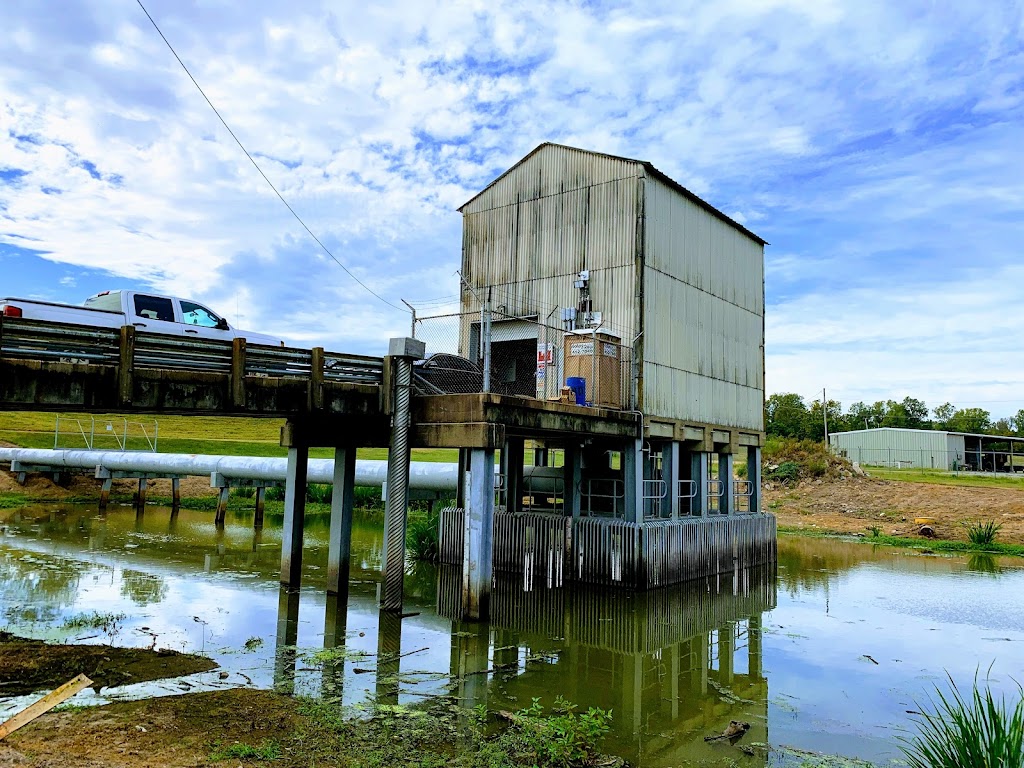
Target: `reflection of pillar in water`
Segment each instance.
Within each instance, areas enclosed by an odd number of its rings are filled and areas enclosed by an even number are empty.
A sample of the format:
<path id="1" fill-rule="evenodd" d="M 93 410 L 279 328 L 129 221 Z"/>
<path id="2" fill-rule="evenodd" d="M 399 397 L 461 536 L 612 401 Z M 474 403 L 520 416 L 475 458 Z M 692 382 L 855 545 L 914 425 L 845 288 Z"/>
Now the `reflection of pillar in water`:
<path id="1" fill-rule="evenodd" d="M 643 656 L 637 653 L 622 655 L 623 672 L 622 679 L 622 722 L 628 723 L 634 735 L 639 735 L 642 722 L 643 663 Z"/>
<path id="2" fill-rule="evenodd" d="M 460 704 L 467 709 L 487 704 L 487 679 L 489 640 L 489 624 L 485 622 L 452 622 L 451 676 L 457 681 L 457 696 Z"/>
<path id="3" fill-rule="evenodd" d="M 762 639 L 761 616 L 749 616 L 748 627 L 748 675 L 752 678 L 758 679 L 762 677 Z"/>
<path id="4" fill-rule="evenodd" d="M 732 684 L 734 675 L 735 633 L 735 623 L 728 622 L 719 628 L 718 639 L 719 672 L 720 672 L 719 682 L 723 684 Z"/>
<path id="5" fill-rule="evenodd" d="M 294 693 L 296 668 L 297 648 L 296 650 L 300 595 L 298 591 L 290 591 L 282 586 L 279 590 L 279 600 L 275 656 L 274 689 L 290 695 Z"/>
<path id="6" fill-rule="evenodd" d="M 680 644 L 674 644 L 668 649 L 669 657 L 669 697 L 671 704 L 671 717 L 673 721 L 677 719 L 679 715 L 680 688 L 679 683 L 680 671 Z"/>
<path id="7" fill-rule="evenodd" d="M 708 675 L 710 664 L 710 653 L 711 633 L 705 633 L 693 639 L 696 653 L 694 660 L 697 674 L 694 675 L 693 681 L 696 692 L 702 695 L 706 694 L 708 690 Z"/>
<path id="8" fill-rule="evenodd" d="M 326 600 L 324 631 L 324 649 L 344 649 L 346 644 L 347 622 L 347 601 L 336 595 L 328 594 Z M 322 697 L 327 698 L 335 697 L 339 700 L 343 697 L 344 667 L 344 653 L 338 653 L 325 659 L 322 675 Z"/>
<path id="9" fill-rule="evenodd" d="M 399 698 L 402 615 L 391 611 L 381 610 L 378 614 L 379 618 L 378 631 L 378 653 L 376 669 L 376 699 L 378 704 L 397 704 Z"/>

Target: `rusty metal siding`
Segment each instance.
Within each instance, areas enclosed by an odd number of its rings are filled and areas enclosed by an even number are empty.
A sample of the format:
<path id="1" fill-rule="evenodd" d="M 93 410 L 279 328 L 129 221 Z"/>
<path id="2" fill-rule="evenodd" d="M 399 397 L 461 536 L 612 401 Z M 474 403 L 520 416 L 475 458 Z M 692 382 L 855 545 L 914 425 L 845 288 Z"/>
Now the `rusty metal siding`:
<path id="1" fill-rule="evenodd" d="M 546 146 L 515 167 L 463 207 L 463 275 L 483 297 L 491 287 L 492 305 L 511 315 L 536 315 L 541 322 L 562 326 L 558 308 L 576 306 L 578 293 L 573 284 L 576 274 L 584 269 L 590 270 L 590 286 L 595 310 L 602 312 L 605 326 L 620 337 L 635 333 L 634 301 L 638 187 L 641 183 L 642 165 L 564 147 Z M 463 291 L 463 312 L 477 312 L 480 303 L 469 291 Z"/>
<path id="2" fill-rule="evenodd" d="M 725 222 L 713 216 L 659 180 L 649 177 L 645 183 L 645 212 L 644 411 L 649 415 L 689 420 L 759 431 L 763 430 L 763 246 Z"/>

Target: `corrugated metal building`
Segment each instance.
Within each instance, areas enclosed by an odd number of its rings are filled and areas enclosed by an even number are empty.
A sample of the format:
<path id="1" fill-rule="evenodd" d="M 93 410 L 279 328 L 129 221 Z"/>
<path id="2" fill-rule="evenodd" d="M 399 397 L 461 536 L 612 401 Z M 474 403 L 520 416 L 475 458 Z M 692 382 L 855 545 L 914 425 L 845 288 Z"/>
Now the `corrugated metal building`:
<path id="1" fill-rule="evenodd" d="M 462 207 L 464 219 L 462 267 L 465 280 L 477 292 L 463 291 L 462 310 L 470 314 L 480 311 L 479 297 L 491 296 L 491 303 L 508 316 L 526 317 L 548 325 L 560 325 L 559 309 L 577 305 L 578 291 L 573 282 L 581 271 L 587 270 L 593 309 L 601 313 L 601 329 L 611 332 L 633 351 L 633 402 L 645 415 L 650 433 L 671 437 L 671 429 L 692 425 L 747 433 L 762 434 L 764 387 L 764 240 L 676 183 L 648 162 L 546 143 L 534 150 Z M 531 333 L 529 321 L 502 332 L 526 340 Z"/>
<path id="2" fill-rule="evenodd" d="M 830 434 L 829 439 L 833 451 L 863 465 L 919 467 L 951 469 L 963 464 L 965 452 L 965 440 L 963 435 L 941 431 L 894 428 L 876 428 Z"/>
<path id="3" fill-rule="evenodd" d="M 997 471 L 1024 471 L 1024 438 L 1001 435 L 990 435 L 971 433 L 885 427 L 836 433 L 829 435 L 830 444 L 833 451 L 863 465 Z"/>

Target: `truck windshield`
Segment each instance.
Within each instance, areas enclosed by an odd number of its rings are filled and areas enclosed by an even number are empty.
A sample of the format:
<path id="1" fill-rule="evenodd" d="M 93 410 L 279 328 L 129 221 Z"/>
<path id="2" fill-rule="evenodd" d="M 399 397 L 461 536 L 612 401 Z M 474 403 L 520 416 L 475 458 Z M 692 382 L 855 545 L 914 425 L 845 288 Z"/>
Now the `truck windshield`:
<path id="1" fill-rule="evenodd" d="M 183 300 L 180 301 L 183 319 L 184 324 L 197 325 L 202 327 L 215 328 L 218 326 L 219 318 L 206 308 L 196 303 Z"/>

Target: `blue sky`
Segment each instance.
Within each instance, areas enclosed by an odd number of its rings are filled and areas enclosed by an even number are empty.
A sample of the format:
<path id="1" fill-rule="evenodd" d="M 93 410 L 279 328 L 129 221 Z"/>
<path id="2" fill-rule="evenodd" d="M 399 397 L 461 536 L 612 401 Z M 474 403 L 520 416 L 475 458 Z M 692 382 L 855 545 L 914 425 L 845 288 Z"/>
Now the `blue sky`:
<path id="1" fill-rule="evenodd" d="M 1022 219 L 1024 215 L 1024 3 L 759 1 L 621 3 L 372 3 L 148 0 L 147 7 L 239 137 L 310 226 L 357 276 L 396 306 L 402 298 L 424 310 L 457 293 L 461 222 L 455 208 L 539 143 L 553 141 L 647 160 L 770 241 L 767 257 L 767 390 L 813 396 L 823 387 L 844 404 L 916 395 L 933 407 L 947 401 L 1008 416 L 1024 406 Z M 317 249 L 246 160 L 132 0 L 97 0 L 52 4 L 7 0 L 0 13 L 0 293 L 76 302 L 102 289 L 141 286 L 204 300 L 243 326 L 337 349 L 381 354 L 387 337 L 407 332 L 408 316 L 374 299 Z"/>

